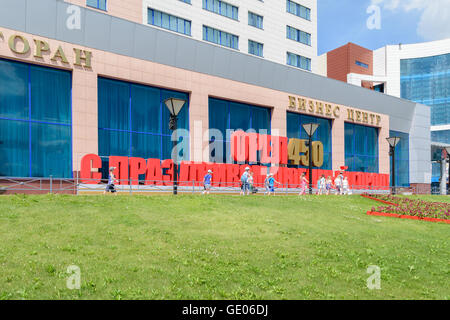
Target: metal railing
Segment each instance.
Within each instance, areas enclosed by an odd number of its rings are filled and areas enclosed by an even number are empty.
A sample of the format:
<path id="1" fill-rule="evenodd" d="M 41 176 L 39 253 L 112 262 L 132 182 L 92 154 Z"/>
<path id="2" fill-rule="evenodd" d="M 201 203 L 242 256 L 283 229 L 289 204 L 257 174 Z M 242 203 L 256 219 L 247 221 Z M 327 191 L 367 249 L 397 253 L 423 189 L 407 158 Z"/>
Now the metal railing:
<path id="1" fill-rule="evenodd" d="M 24 178 L 0 177 L 0 194 L 28 193 L 33 194 L 58 193 L 71 194 L 90 194 L 103 193 L 107 187 L 106 180 L 82 179 L 50 178 Z M 118 193 L 139 194 L 164 193 L 171 193 L 173 189 L 173 181 L 163 180 L 135 180 L 131 179 L 121 180 L 118 179 L 119 183 L 115 187 Z M 361 194 L 365 193 L 378 194 L 388 194 L 393 193 L 394 188 L 390 187 L 383 187 L 351 185 L 347 190 L 343 190 L 342 194 Z M 241 184 L 238 180 L 233 182 L 228 182 L 212 183 L 210 192 L 216 194 L 239 194 L 241 191 Z M 178 193 L 185 194 L 198 194 L 204 192 L 203 181 L 179 181 L 177 185 Z M 298 184 L 275 184 L 275 194 L 283 194 L 288 195 L 299 194 L 302 190 Z M 395 187 L 395 194 L 415 194 L 424 192 L 412 187 Z M 266 188 L 263 183 L 255 183 L 252 193 L 263 194 L 267 192 Z M 333 187 L 330 191 L 322 190 L 322 194 L 338 194 L 337 190 Z M 313 185 L 313 194 L 318 194 L 319 192 L 317 185 Z M 305 190 L 305 194 L 309 194 L 309 185 Z"/>

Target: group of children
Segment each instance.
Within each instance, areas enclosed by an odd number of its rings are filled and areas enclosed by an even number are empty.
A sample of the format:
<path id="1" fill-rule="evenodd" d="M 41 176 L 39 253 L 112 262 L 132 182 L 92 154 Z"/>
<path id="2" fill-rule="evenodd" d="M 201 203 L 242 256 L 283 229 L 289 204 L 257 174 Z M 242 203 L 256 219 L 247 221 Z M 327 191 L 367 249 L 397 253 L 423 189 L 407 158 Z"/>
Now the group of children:
<path id="1" fill-rule="evenodd" d="M 342 195 L 350 194 L 349 187 L 348 178 L 343 176 L 343 172 L 340 173 L 333 182 L 330 175 L 327 179 L 323 174 L 317 182 L 317 194 L 322 195 L 324 194 L 329 195 L 335 189 L 335 194 Z M 246 167 L 244 172 L 241 177 L 241 188 L 240 195 L 244 195 L 258 192 L 254 185 L 253 171 L 252 173 L 249 167 Z M 264 183 L 265 191 L 264 195 L 275 195 L 275 184 L 281 184 L 276 181 L 273 174 L 269 173 L 266 177 Z M 112 172 L 117 168 L 111 167 L 109 171 L 108 183 L 104 192 L 105 195 L 107 192 L 116 193 L 115 184 L 117 180 Z M 213 170 L 208 170 L 207 174 L 204 177 L 203 183 L 204 189 L 203 194 L 210 194 Z M 307 193 L 309 183 L 305 173 L 302 173 L 300 180 L 300 190 L 299 195 L 303 195 Z"/>
<path id="2" fill-rule="evenodd" d="M 343 172 L 340 173 L 333 182 L 330 175 L 327 179 L 323 174 L 317 182 L 317 195 L 329 195 L 335 189 L 335 194 L 342 195 L 346 195 L 350 193 L 349 187 L 348 178 L 343 176 Z M 254 185 L 253 172 L 251 172 L 249 167 L 246 167 L 244 172 L 241 177 L 241 188 L 240 195 L 248 195 L 252 193 L 258 192 Z M 275 180 L 273 173 L 268 173 L 264 182 L 265 195 L 275 195 L 275 184 L 281 184 Z M 203 194 L 209 194 L 211 189 L 212 171 L 208 169 L 208 171 L 203 180 L 204 188 Z M 300 180 L 300 190 L 299 195 L 303 195 L 307 193 L 309 183 L 305 173 L 302 173 Z"/>

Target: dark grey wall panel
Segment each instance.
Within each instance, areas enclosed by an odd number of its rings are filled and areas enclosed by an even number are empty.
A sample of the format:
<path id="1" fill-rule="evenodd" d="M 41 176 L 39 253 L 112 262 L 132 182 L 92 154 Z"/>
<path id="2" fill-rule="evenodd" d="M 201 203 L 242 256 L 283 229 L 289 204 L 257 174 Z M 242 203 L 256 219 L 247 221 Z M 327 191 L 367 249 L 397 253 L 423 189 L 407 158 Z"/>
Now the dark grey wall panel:
<path id="1" fill-rule="evenodd" d="M 190 39 L 183 37 L 179 37 L 177 41 L 177 49 L 175 53 L 175 63 L 176 67 L 181 68 L 185 65 L 185 69 L 193 70 L 194 68 L 195 62 L 196 48 L 195 44 Z"/>
<path id="2" fill-rule="evenodd" d="M 228 72 L 229 76 L 226 78 L 233 80 L 241 82 L 244 82 L 244 72 L 245 62 L 242 58 L 242 54 L 239 53 L 231 50 L 230 49 L 228 53 L 230 56 L 230 62 L 228 66 Z M 219 50 L 223 50 L 225 49 L 219 48 L 217 49 Z"/>
<path id="3" fill-rule="evenodd" d="M 85 13 L 84 31 L 84 43 L 81 43 L 81 45 L 105 51 L 110 51 L 110 39 L 111 23 L 112 17 L 92 10 L 88 10 L 84 9 Z"/>
<path id="4" fill-rule="evenodd" d="M 56 35 L 56 39 L 66 41 L 72 43 L 84 43 L 84 24 L 86 13 L 84 10 L 80 10 L 80 29 L 69 29 L 67 26 L 67 22 L 70 16 L 67 12 L 67 10 L 71 5 L 64 2 L 57 1 L 57 14 Z"/>
<path id="5" fill-rule="evenodd" d="M 245 69 L 244 70 L 244 82 L 249 83 L 255 84 L 259 84 L 261 79 L 259 75 L 260 73 L 260 67 L 262 60 L 259 59 L 254 57 L 248 56 L 244 65 Z"/>
<path id="6" fill-rule="evenodd" d="M 266 79 L 266 83 L 267 83 L 269 88 L 273 87 L 273 80 L 272 76 L 274 71 L 275 64 L 271 63 L 261 63 L 260 66 L 261 70 L 260 71 L 260 78 L 258 82 L 258 85 L 262 86 L 263 80 L 264 79 Z"/>
<path id="7" fill-rule="evenodd" d="M 25 15 L 26 9 L 27 0 L 0 0 L 0 23 L 3 27 L 15 30 L 24 31 L 26 30 L 26 13 Z"/>
<path id="8" fill-rule="evenodd" d="M 212 65 L 214 61 L 214 46 L 209 45 L 205 43 L 196 42 L 196 54 L 195 58 L 194 69 L 193 71 L 197 71 L 197 72 L 210 74 L 212 71 Z"/>
<path id="9" fill-rule="evenodd" d="M 26 25 L 26 31 L 29 33 L 51 38 L 56 39 L 57 7 L 57 2 L 53 0 L 40 0 L 38 1 L 28 1 L 26 11 L 27 20 Z"/>
<path id="10" fill-rule="evenodd" d="M 175 66 L 176 61 L 176 57 L 177 43 L 178 38 L 176 35 L 158 30 L 156 37 L 156 47 L 155 62 L 167 65 Z"/>
<path id="11" fill-rule="evenodd" d="M 230 61 L 231 57 L 227 52 L 225 52 L 218 47 L 214 47 L 214 52 L 212 66 L 212 73 L 216 74 L 221 77 L 225 78 L 229 78 L 230 65 Z"/>
<path id="12" fill-rule="evenodd" d="M 118 54 L 129 56 L 133 56 L 133 49 L 135 40 L 135 36 L 134 32 L 135 28 L 135 24 L 124 20 L 118 19 L 111 19 L 110 38 L 110 50 Z"/>
<path id="13" fill-rule="evenodd" d="M 142 25 L 136 24 L 134 32 L 135 32 L 134 39 L 135 39 L 133 47 L 134 55 L 137 59 L 148 60 L 152 61 L 155 60 L 155 56 L 157 43 L 156 38 L 156 33 L 150 32 L 146 32 L 149 27 Z"/>

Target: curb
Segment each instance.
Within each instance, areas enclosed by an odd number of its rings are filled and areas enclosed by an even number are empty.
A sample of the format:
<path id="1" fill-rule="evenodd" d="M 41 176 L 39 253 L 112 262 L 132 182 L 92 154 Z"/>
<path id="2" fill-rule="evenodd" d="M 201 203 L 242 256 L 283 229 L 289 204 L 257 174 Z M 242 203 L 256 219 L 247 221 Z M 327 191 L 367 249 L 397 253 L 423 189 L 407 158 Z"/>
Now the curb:
<path id="1" fill-rule="evenodd" d="M 425 218 L 414 216 L 402 215 L 390 213 L 383 213 L 379 212 L 367 211 L 367 215 L 376 216 L 389 217 L 393 217 L 403 219 L 417 220 L 421 220 L 431 222 L 440 222 L 448 224 L 450 224 L 450 220 L 433 218 Z"/>
<path id="2" fill-rule="evenodd" d="M 362 195 L 364 194 L 360 195 L 365 198 L 366 198 L 376 201 L 381 202 L 388 205 L 399 206 L 398 204 L 393 203 L 379 199 L 366 195 Z"/>

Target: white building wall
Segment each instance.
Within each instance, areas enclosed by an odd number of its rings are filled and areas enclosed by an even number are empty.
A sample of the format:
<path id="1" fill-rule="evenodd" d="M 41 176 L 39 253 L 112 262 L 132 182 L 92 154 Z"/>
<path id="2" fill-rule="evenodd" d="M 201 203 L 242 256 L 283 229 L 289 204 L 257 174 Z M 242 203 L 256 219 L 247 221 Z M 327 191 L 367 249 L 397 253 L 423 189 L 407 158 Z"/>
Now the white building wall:
<path id="1" fill-rule="evenodd" d="M 327 53 L 318 56 L 317 61 L 317 71 L 316 73 L 325 77 L 327 77 Z"/>
<path id="2" fill-rule="evenodd" d="M 384 47 L 373 51 L 373 75 L 376 76 L 385 76 L 386 74 L 386 48 Z"/>
<path id="3" fill-rule="evenodd" d="M 450 53 L 450 39 L 446 39 L 437 41 L 404 45 L 390 45 L 380 49 L 385 49 L 387 58 L 386 63 L 386 70 L 388 82 L 387 89 L 387 94 L 399 97 L 401 96 L 400 77 L 400 63 L 402 59 L 407 59 L 427 57 L 441 55 Z"/>
<path id="4" fill-rule="evenodd" d="M 317 62 L 317 0 L 295 0 L 295 2 L 311 9 L 311 22 L 286 11 L 286 0 L 261 1 L 255 0 L 226 0 L 225 2 L 239 7 L 239 21 L 234 20 L 203 9 L 202 0 L 191 0 L 191 5 L 178 0 L 143 0 L 143 13 L 142 22 L 147 25 L 147 8 L 151 8 L 192 21 L 191 31 L 193 39 L 203 40 L 203 25 L 217 29 L 239 36 L 239 51 L 248 54 L 248 39 L 264 44 L 264 58 L 268 60 L 283 64 L 287 64 L 286 52 L 288 51 L 311 59 L 312 72 L 316 72 L 318 67 Z M 306 45 L 286 38 L 286 25 L 288 25 L 311 34 L 311 46 Z M 248 25 L 248 10 L 264 17 L 263 22 L 264 30 Z"/>

